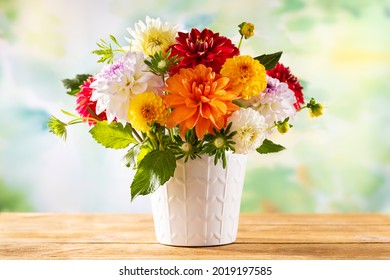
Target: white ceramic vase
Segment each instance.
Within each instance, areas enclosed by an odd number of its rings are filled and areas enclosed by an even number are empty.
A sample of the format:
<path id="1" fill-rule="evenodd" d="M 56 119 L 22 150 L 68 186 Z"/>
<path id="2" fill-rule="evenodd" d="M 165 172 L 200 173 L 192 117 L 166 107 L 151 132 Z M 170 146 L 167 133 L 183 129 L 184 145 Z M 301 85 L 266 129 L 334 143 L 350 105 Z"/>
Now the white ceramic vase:
<path id="1" fill-rule="evenodd" d="M 168 245 L 181 246 L 211 246 L 232 243 L 236 240 L 237 233 L 241 199 L 246 167 L 247 155 L 227 154 L 227 166 L 224 170 L 221 162 L 214 166 L 214 158 L 204 155 L 200 158 L 186 162 L 182 160 L 177 160 L 177 166 L 174 176 L 164 185 L 158 188 L 151 196 L 156 237 L 158 242 Z"/>

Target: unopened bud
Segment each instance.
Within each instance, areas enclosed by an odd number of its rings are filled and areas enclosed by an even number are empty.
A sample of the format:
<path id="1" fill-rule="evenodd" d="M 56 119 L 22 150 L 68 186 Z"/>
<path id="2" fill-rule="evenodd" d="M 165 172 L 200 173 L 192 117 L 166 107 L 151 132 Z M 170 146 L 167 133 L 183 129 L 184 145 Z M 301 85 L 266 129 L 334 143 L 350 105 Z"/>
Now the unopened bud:
<path id="1" fill-rule="evenodd" d="M 192 148 L 192 147 L 191 143 L 185 142 L 186 143 L 182 144 L 181 149 L 185 152 L 190 152 Z"/>
<path id="2" fill-rule="evenodd" d="M 245 39 L 247 39 L 253 36 L 254 35 L 254 31 L 255 27 L 254 24 L 245 22 L 244 22 L 239 25 L 240 28 L 239 33 L 240 31 L 240 35 L 244 36 Z"/>
<path id="3" fill-rule="evenodd" d="M 217 149 L 222 148 L 225 144 L 225 140 L 221 137 L 219 137 L 214 140 L 214 144 Z"/>
<path id="4" fill-rule="evenodd" d="M 317 104 L 313 97 L 307 105 L 308 110 L 309 108 L 309 113 L 311 117 L 318 117 L 322 115 L 323 115 L 323 110 L 324 108 L 322 104 L 318 103 Z"/>
<path id="5" fill-rule="evenodd" d="M 286 133 L 289 129 L 290 128 L 290 124 L 286 123 L 288 122 L 283 122 L 279 124 L 278 123 L 277 128 L 278 132 L 282 134 Z"/>
<path id="6" fill-rule="evenodd" d="M 167 65 L 167 62 L 164 60 L 162 60 L 158 62 L 157 67 L 160 69 L 165 69 Z"/>

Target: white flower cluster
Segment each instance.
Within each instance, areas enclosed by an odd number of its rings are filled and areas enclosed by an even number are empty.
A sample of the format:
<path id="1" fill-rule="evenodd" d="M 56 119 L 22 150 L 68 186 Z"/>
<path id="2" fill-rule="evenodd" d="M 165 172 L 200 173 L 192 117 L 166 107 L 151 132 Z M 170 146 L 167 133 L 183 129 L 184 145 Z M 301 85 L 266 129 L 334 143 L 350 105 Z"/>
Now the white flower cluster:
<path id="1" fill-rule="evenodd" d="M 232 138 L 235 142 L 236 153 L 246 154 L 253 151 L 261 145 L 264 140 L 272 131 L 272 129 L 267 130 L 267 128 L 272 128 L 278 121 L 283 122 L 287 117 L 291 118 L 295 116 L 296 112 L 294 105 L 296 101 L 293 91 L 289 89 L 286 83 L 281 82 L 277 79 L 267 76 L 267 88 L 258 95 L 246 101 L 242 99 L 242 102 L 248 109 L 241 109 L 233 113 L 227 122 L 232 122 L 232 130 L 238 133 Z"/>
<path id="2" fill-rule="evenodd" d="M 242 154 L 246 154 L 260 147 L 266 136 L 267 125 L 265 121 L 265 118 L 256 111 L 250 108 L 242 108 L 234 112 L 228 119 L 228 123 L 232 123 L 231 131 L 238 131 L 233 137 L 233 141 L 237 144 L 235 144 L 236 153 Z"/>
<path id="3" fill-rule="evenodd" d="M 96 101 L 96 114 L 106 111 L 107 119 L 110 124 L 115 118 L 124 125 L 129 121 L 128 116 L 130 101 L 135 95 L 148 91 L 152 91 L 159 94 L 162 92 L 163 82 L 161 78 L 148 71 L 148 66 L 144 63 L 145 55 L 139 52 L 130 52 L 119 58 L 115 63 L 105 66 L 99 73 L 94 76 L 95 81 L 90 85 L 94 90 L 90 100 Z"/>

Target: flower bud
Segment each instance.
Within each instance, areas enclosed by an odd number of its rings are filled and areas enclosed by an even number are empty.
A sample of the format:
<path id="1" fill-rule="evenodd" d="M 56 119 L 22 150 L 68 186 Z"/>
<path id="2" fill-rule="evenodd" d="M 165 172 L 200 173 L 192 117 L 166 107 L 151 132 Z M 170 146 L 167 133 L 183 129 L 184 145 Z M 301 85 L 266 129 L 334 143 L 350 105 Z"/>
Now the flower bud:
<path id="1" fill-rule="evenodd" d="M 311 117 L 318 117 L 322 115 L 323 115 L 323 110 L 324 108 L 322 104 L 318 103 L 312 98 L 308 104 L 307 105 L 308 110 L 309 108 L 309 113 Z"/>
<path id="2" fill-rule="evenodd" d="M 289 130 L 290 126 L 287 122 L 283 122 L 278 124 L 277 125 L 277 129 L 279 133 L 283 134 L 287 132 Z"/>
<path id="3" fill-rule="evenodd" d="M 225 144 L 225 140 L 221 137 L 219 137 L 214 140 L 214 144 L 217 149 L 222 148 Z"/>
<path id="4" fill-rule="evenodd" d="M 181 148 L 185 153 L 186 151 L 186 153 L 191 151 L 192 150 L 192 146 L 191 143 L 185 142 L 186 143 L 182 144 Z"/>
<path id="5" fill-rule="evenodd" d="M 255 27 L 254 24 L 245 22 L 244 22 L 239 25 L 240 28 L 239 33 L 240 31 L 240 35 L 244 36 L 245 39 L 247 39 L 253 36 L 254 35 L 254 31 Z"/>
<path id="6" fill-rule="evenodd" d="M 165 69 L 167 66 L 167 62 L 164 60 L 162 60 L 158 62 L 157 67 L 160 69 Z"/>

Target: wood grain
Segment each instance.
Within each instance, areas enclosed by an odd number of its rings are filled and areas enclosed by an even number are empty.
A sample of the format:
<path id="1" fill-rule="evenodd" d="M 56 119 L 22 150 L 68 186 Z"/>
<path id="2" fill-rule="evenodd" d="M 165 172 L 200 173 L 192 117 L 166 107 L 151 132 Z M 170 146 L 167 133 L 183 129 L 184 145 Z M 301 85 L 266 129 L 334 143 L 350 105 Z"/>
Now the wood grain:
<path id="1" fill-rule="evenodd" d="M 158 244 L 155 239 L 152 216 L 148 214 L 48 214 L 26 213 L 0 213 L 0 259 L 390 259 L 390 215 L 380 214 L 241 214 L 237 241 L 233 244 L 221 246 L 192 248 L 175 247 Z"/>

